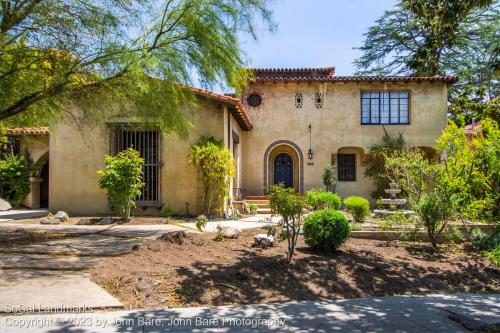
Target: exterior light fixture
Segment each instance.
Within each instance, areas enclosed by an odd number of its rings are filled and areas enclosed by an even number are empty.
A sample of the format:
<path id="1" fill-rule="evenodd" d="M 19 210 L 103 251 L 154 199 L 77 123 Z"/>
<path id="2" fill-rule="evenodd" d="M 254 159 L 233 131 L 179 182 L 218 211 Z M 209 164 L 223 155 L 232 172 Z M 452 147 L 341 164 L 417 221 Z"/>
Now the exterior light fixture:
<path id="1" fill-rule="evenodd" d="M 312 148 L 312 141 L 311 136 L 312 130 L 312 126 L 313 125 L 309 124 L 309 130 L 310 142 L 310 146 L 308 152 L 308 156 L 309 160 L 312 160 L 314 156 L 314 154 Z"/>

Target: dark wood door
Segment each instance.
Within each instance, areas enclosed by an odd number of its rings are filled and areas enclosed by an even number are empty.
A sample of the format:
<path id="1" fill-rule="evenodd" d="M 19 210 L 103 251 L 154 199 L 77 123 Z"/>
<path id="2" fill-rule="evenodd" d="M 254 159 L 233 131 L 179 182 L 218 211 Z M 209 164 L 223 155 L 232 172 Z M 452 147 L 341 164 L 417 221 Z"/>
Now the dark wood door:
<path id="1" fill-rule="evenodd" d="M 274 184 L 282 184 L 286 187 L 293 187 L 293 161 L 289 154 L 284 153 L 280 153 L 275 157 L 274 164 Z"/>

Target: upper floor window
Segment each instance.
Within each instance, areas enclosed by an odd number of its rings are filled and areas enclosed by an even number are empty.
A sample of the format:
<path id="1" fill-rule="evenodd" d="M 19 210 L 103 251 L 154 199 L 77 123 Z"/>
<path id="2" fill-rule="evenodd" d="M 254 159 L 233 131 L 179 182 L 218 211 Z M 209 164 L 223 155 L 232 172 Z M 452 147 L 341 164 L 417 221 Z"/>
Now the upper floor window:
<path id="1" fill-rule="evenodd" d="M 361 97 L 361 124 L 409 124 L 409 92 L 362 92 Z"/>

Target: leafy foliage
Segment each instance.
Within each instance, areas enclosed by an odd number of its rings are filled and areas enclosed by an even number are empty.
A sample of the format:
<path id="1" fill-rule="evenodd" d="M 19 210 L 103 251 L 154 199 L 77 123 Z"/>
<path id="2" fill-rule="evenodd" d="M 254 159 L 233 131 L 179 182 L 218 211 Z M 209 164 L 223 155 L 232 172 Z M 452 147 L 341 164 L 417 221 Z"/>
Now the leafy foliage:
<path id="1" fill-rule="evenodd" d="M 210 216 L 215 205 L 217 205 L 217 210 L 221 213 L 221 206 L 224 200 L 229 194 L 229 187 L 230 181 L 235 172 L 234 163 L 231 153 L 221 142 L 209 137 L 202 137 L 197 144 L 192 145 L 188 158 L 189 164 L 195 166 L 200 172 L 203 185 L 203 193 L 202 198 L 203 212 L 205 216 Z"/>
<path id="2" fill-rule="evenodd" d="M 106 156 L 104 162 L 105 168 L 98 171 L 99 176 L 98 185 L 103 189 L 107 189 L 107 196 L 112 207 L 124 221 L 128 221 L 130 217 L 131 209 L 136 207 L 135 200 L 141 193 L 141 190 L 144 185 L 143 180 L 143 172 L 144 160 L 137 151 L 132 148 L 128 148 L 114 156 Z"/>
<path id="3" fill-rule="evenodd" d="M 429 76 L 446 74 L 460 76 L 460 82 L 451 88 L 451 99 L 460 92 L 469 94 L 468 86 L 483 90 L 485 100 L 491 100 L 498 96 L 499 91 L 498 78 L 498 60 L 499 18 L 498 1 L 492 0 L 438 0 L 434 1 L 422 0 L 402 0 L 391 10 L 385 12 L 366 33 L 364 44 L 359 48 L 363 54 L 354 63 L 360 75 L 406 75 Z"/>
<path id="4" fill-rule="evenodd" d="M 351 231 L 351 228 L 349 223 L 342 213 L 334 210 L 327 209 L 316 211 L 307 216 L 304 223 L 304 238 L 307 244 L 313 248 L 319 249 L 331 252 L 335 251 L 337 247 L 341 245 L 348 238 Z"/>
<path id="5" fill-rule="evenodd" d="M 257 212 L 258 208 L 259 207 L 255 204 L 249 204 L 248 207 L 251 213 L 253 213 Z"/>
<path id="6" fill-rule="evenodd" d="M 437 238 L 443 231 L 449 221 L 451 210 L 448 202 L 441 197 L 439 193 L 435 192 L 431 192 L 429 193 L 425 193 L 421 196 L 417 205 L 416 204 L 416 209 L 423 222 L 425 228 L 432 244 L 435 248 L 437 245 Z"/>
<path id="7" fill-rule="evenodd" d="M 6 154 L 0 160 L 0 197 L 6 200 L 14 207 L 19 206 L 28 194 L 30 192 L 29 171 L 30 171 L 26 160 L 24 156 L 17 156 Z"/>
<path id="8" fill-rule="evenodd" d="M 495 266 L 500 267 L 500 245 L 499 243 L 496 247 L 488 251 L 486 251 L 485 250 L 484 255 L 490 259 Z"/>
<path id="9" fill-rule="evenodd" d="M 341 200 L 338 195 L 330 192 L 325 191 L 322 189 L 317 189 L 313 190 L 307 191 L 306 198 L 306 203 L 314 210 L 325 209 L 329 209 L 338 210 L 341 204 Z"/>
<path id="10" fill-rule="evenodd" d="M 370 214 L 370 208 L 368 200 L 361 197 L 355 196 L 350 196 L 344 200 L 344 205 L 347 211 L 352 215 L 355 222 L 364 222 L 365 218 Z"/>
<path id="11" fill-rule="evenodd" d="M 292 188 L 285 188 L 275 184 L 271 189 L 270 196 L 270 201 L 271 211 L 273 215 L 278 215 L 282 218 L 280 224 L 284 230 L 282 235 L 288 242 L 287 260 L 288 264 L 292 261 L 297 241 L 301 228 L 305 205 L 303 197 Z"/>
<path id="12" fill-rule="evenodd" d="M 74 102 L 81 107 L 85 119 L 101 121 L 122 112 L 150 122 L 153 117 L 162 129 L 184 133 L 189 125 L 179 104 L 192 101 L 190 92 L 184 87 L 193 83 L 191 77 L 195 77 L 205 87 L 228 84 L 241 89 L 249 74 L 241 69 L 245 59 L 238 42 L 241 32 L 256 38 L 254 22 L 258 21 L 270 29 L 274 29 L 267 0 L 171 0 L 158 2 L 151 0 L 89 0 L 83 1 L 61 0 L 48 1 L 28 0 L 10 0 L 0 10 L 0 120 L 6 119 L 17 124 L 28 123 L 32 125 L 46 124 L 51 117 L 65 116 Z"/>
<path id="13" fill-rule="evenodd" d="M 334 168 L 332 165 L 328 164 L 323 169 L 322 177 L 323 181 L 323 183 L 327 191 L 331 191 L 333 187 L 333 192 L 335 192 L 335 185 L 337 182 L 337 176 Z"/>
<path id="14" fill-rule="evenodd" d="M 206 226 L 208 222 L 208 218 L 205 215 L 201 214 L 203 215 L 198 215 L 196 218 L 196 226 L 199 231 L 203 231 L 203 230 Z"/>
<path id="15" fill-rule="evenodd" d="M 385 189 L 389 188 L 389 181 L 385 175 L 386 174 L 385 161 L 386 157 L 391 157 L 405 150 L 406 143 L 402 133 L 399 133 L 398 136 L 393 136 L 388 133 L 385 127 L 383 127 L 384 133 L 381 144 L 374 145 L 370 148 L 364 175 L 372 180 L 376 188 L 374 192 L 370 195 L 375 199 L 381 198 L 385 196 Z"/>

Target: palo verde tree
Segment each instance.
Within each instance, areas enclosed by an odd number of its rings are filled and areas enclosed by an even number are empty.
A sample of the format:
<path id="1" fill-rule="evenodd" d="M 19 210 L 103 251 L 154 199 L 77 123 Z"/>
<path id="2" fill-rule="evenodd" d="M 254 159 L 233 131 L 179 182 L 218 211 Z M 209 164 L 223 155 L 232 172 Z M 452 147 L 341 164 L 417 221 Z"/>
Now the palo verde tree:
<path id="1" fill-rule="evenodd" d="M 450 101 L 461 92 L 467 92 L 469 98 L 481 101 L 494 99 L 499 94 L 498 67 L 500 28 L 499 30 L 500 14 L 497 0 L 401 0 L 393 10 L 386 11 L 366 33 L 364 43 L 360 48 L 362 55 L 353 63 L 361 75 L 415 75 L 420 76 L 447 75 L 458 75 L 461 80 L 450 89 Z"/>
<path id="2" fill-rule="evenodd" d="M 210 216 L 214 208 L 220 213 L 223 200 L 229 196 L 229 188 L 230 182 L 235 173 L 234 161 L 228 148 L 221 142 L 212 137 L 202 137 L 198 143 L 192 145 L 188 158 L 189 164 L 196 167 L 200 171 L 203 187 L 203 193 L 202 197 L 203 213 L 206 217 Z"/>
<path id="3" fill-rule="evenodd" d="M 192 99 L 186 85 L 191 85 L 193 76 L 204 86 L 228 84 L 238 89 L 246 81 L 246 73 L 240 69 L 246 62 L 238 44 L 238 33 L 245 32 L 256 38 L 254 21 L 258 20 L 271 29 L 274 29 L 267 0 L 88 0 L 84 1 L 64 0 L 1 0 L 0 15 L 0 120 L 18 123 L 45 124 L 50 117 L 66 115 L 74 103 L 82 109 L 82 118 L 95 121 L 113 117 L 118 113 L 138 117 L 145 121 L 153 119 L 162 129 L 185 133 L 189 125 L 178 105 Z"/>

